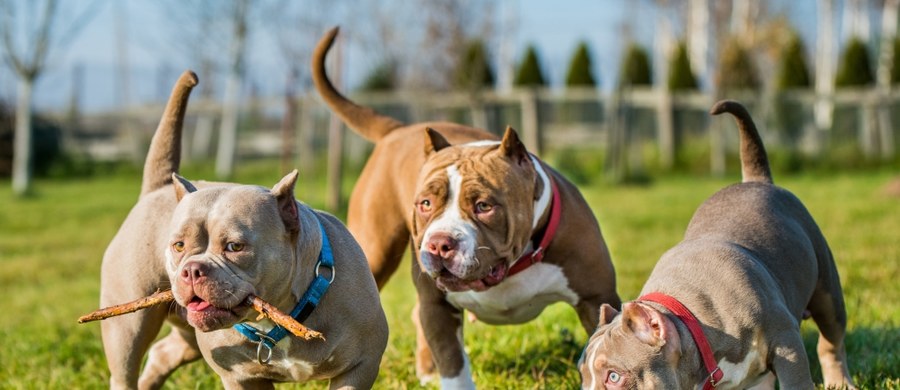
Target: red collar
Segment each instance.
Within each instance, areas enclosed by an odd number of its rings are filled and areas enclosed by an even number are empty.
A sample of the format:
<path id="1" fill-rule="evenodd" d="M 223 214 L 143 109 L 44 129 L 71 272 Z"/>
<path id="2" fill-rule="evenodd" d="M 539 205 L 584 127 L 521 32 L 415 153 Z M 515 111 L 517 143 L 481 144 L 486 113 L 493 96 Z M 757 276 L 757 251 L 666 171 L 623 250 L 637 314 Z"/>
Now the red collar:
<path id="1" fill-rule="evenodd" d="M 539 245 L 531 252 L 523 254 L 513 265 L 509 270 L 506 277 L 510 277 L 526 269 L 532 265 L 543 260 L 545 250 L 549 245 L 555 236 L 559 224 L 562 209 L 560 195 L 557 185 L 551 176 L 548 176 L 552 191 L 551 195 L 552 197 L 550 214 L 550 218 L 546 227 Z"/>
<path id="2" fill-rule="evenodd" d="M 706 369 L 709 374 L 704 383 L 703 390 L 709 390 L 717 386 L 723 377 L 723 373 L 717 365 L 711 348 L 696 317 L 680 302 L 676 299 L 668 295 L 658 292 L 654 292 L 642 296 L 637 300 L 655 302 L 662 305 L 683 322 L 688 328 L 700 353 Z"/>

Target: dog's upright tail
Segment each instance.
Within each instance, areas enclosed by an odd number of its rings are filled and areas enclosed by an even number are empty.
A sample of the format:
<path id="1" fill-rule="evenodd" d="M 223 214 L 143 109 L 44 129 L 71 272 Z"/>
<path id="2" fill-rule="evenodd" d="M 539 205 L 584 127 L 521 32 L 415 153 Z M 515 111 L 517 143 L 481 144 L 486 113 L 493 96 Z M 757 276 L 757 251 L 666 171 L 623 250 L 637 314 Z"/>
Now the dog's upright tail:
<path id="1" fill-rule="evenodd" d="M 160 188 L 172 182 L 172 173 L 177 173 L 180 165 L 182 129 L 183 122 L 189 95 L 193 87 L 197 85 L 198 79 L 195 73 L 189 70 L 183 73 L 174 86 L 156 131 L 152 139 L 144 167 L 141 196 Z"/>
<path id="2" fill-rule="evenodd" d="M 325 63 L 326 56 L 338 33 L 338 27 L 334 27 L 321 38 L 314 51 L 311 65 L 314 84 L 318 92 L 331 109 L 353 130 L 371 142 L 377 142 L 393 129 L 403 126 L 403 123 L 395 119 L 378 113 L 371 108 L 359 106 L 345 97 L 336 90 L 326 74 Z"/>
<path id="3" fill-rule="evenodd" d="M 727 112 L 734 116 L 740 132 L 740 153 L 742 170 L 743 182 L 760 182 L 771 183 L 773 182 L 766 151 L 753 120 L 743 105 L 735 101 L 729 100 L 723 100 L 716 103 L 710 111 L 710 114 L 715 115 Z"/>

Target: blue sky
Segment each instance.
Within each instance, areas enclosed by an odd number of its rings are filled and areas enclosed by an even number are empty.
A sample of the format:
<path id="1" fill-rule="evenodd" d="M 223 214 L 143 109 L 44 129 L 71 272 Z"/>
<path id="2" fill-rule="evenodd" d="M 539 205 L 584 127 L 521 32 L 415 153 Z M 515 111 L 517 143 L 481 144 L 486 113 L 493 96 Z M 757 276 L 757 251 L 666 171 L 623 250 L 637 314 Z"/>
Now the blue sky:
<path id="1" fill-rule="evenodd" d="M 66 104 L 72 91 L 72 70 L 75 64 L 81 64 L 85 70 L 85 88 L 81 96 L 85 108 L 92 111 L 116 109 L 125 101 L 135 103 L 158 100 L 181 70 L 199 66 L 174 53 L 165 40 L 173 35 L 162 28 L 167 24 L 166 8 L 151 0 L 120 2 L 105 1 L 94 18 L 66 48 L 58 48 L 50 66 L 38 83 L 34 96 L 35 105 L 40 109 L 58 109 Z M 609 0 L 523 0 L 518 2 L 501 2 L 503 7 L 512 7 L 518 25 L 514 39 L 516 61 L 522 56 L 525 46 L 531 43 L 537 46 L 545 73 L 552 85 L 560 85 L 572 53 L 579 40 L 587 41 L 593 54 L 595 75 L 599 76 L 601 88 L 608 89 L 612 86 L 625 42 L 621 26 L 630 21 L 634 40 L 648 48 L 652 48 L 657 16 L 649 1 Z M 815 0 L 790 1 L 782 0 L 769 5 L 770 13 L 785 13 L 805 38 L 809 49 L 815 45 Z M 249 67 L 256 70 L 255 74 L 270 73 L 283 74 L 283 61 L 273 54 L 276 50 L 270 34 L 257 34 L 251 37 L 252 54 L 248 60 Z M 117 33 L 125 30 L 126 55 L 130 70 L 131 90 L 126 100 L 116 91 Z M 372 63 L 363 50 L 351 48 L 348 52 L 347 62 L 358 66 L 347 65 L 347 86 L 358 84 Z M 14 95 L 15 80 L 6 68 L 0 71 L 0 96 L 10 98 Z M 263 94 L 279 91 L 281 77 L 257 78 L 256 83 Z M 336 20 L 344 32 L 353 31 L 354 20 Z M 117 26 L 117 15 L 124 15 L 124 21 Z M 160 75 L 161 64 L 165 64 L 167 71 Z"/>

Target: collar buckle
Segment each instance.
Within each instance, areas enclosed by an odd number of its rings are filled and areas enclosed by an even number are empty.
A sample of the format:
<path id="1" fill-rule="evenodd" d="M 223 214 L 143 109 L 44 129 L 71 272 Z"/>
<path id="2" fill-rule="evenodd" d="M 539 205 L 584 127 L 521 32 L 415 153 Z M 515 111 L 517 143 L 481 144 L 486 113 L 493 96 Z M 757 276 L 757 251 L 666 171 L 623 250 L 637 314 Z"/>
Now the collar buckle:
<path id="1" fill-rule="evenodd" d="M 320 268 L 324 266 L 326 268 L 329 270 L 330 278 L 326 279 L 328 284 L 331 285 L 335 278 L 335 270 L 333 266 L 324 264 L 321 260 L 317 262 L 315 268 L 315 274 L 316 278 L 320 278 Z"/>
<path id="2" fill-rule="evenodd" d="M 720 367 L 716 366 L 714 370 L 709 374 L 708 379 L 708 383 L 709 383 L 711 387 L 716 388 L 723 376 L 723 372 L 721 371 Z"/>
<path id="3" fill-rule="evenodd" d="M 254 332 L 259 338 L 257 349 L 257 361 L 262 365 L 268 365 L 271 359 L 273 352 L 273 348 L 276 342 L 274 339 L 265 333 L 258 331 Z M 263 357 L 263 349 L 265 349 L 267 354 Z"/>

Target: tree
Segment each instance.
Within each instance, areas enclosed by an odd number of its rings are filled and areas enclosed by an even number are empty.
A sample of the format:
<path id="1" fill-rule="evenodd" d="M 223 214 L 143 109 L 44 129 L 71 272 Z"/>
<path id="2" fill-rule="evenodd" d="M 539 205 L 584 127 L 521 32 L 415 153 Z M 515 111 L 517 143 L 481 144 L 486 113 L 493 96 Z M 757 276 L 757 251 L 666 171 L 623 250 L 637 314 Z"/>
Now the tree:
<path id="1" fill-rule="evenodd" d="M 593 75 L 591 57 L 587 43 L 582 40 L 577 47 L 570 63 L 566 77 L 566 85 L 571 87 L 584 86 L 596 86 L 597 82 Z"/>
<path id="2" fill-rule="evenodd" d="M 805 51 L 804 45 L 799 35 L 793 32 L 790 38 L 781 51 L 780 62 L 777 73 L 776 86 L 779 90 L 795 88 L 807 88 L 811 86 L 811 80 L 807 63 L 804 55 Z"/>
<path id="3" fill-rule="evenodd" d="M 890 79 L 892 84 L 900 84 L 900 61 L 894 60 L 891 65 L 890 75 Z M 900 53 L 900 38 L 898 38 L 893 40 L 893 53 Z"/>
<path id="4" fill-rule="evenodd" d="M 533 45 L 529 45 L 526 51 L 525 57 L 517 70 L 513 83 L 515 86 L 522 87 L 534 87 L 545 86 L 546 82 L 541 68 L 536 49 Z"/>
<path id="5" fill-rule="evenodd" d="M 861 86 L 870 85 L 874 83 L 874 78 L 869 58 L 867 46 L 862 40 L 854 37 L 849 41 L 842 57 L 835 83 L 836 87 Z"/>
<path id="6" fill-rule="evenodd" d="M 831 128 L 833 119 L 833 103 L 830 98 L 834 90 L 834 43 L 836 39 L 834 25 L 834 0 L 820 0 L 817 4 L 817 33 L 815 69 L 815 90 L 817 99 L 814 108 L 814 114 L 817 127 L 821 130 Z"/>
<path id="7" fill-rule="evenodd" d="M 652 72 L 648 54 L 646 49 L 636 44 L 630 44 L 626 51 L 620 70 L 620 74 L 618 83 L 620 88 L 631 86 L 648 86 L 652 85 Z"/>
<path id="8" fill-rule="evenodd" d="M 397 86 L 397 67 L 394 62 L 386 61 L 372 69 L 365 79 L 360 87 L 360 90 L 365 91 L 387 91 L 394 90 Z"/>
<path id="9" fill-rule="evenodd" d="M 668 85 L 669 91 L 691 90 L 695 90 L 699 87 L 697 81 L 691 69 L 691 65 L 689 61 L 687 50 L 684 42 L 680 42 L 677 46 L 673 55 L 669 69 Z"/>
<path id="10" fill-rule="evenodd" d="M 749 51 L 739 39 L 735 38 L 730 38 L 722 47 L 719 59 L 717 84 L 720 89 L 725 90 L 738 90 L 747 89 L 754 90 L 759 89 L 760 83 L 754 63 Z"/>
<path id="11" fill-rule="evenodd" d="M 464 55 L 457 67 L 456 71 L 455 84 L 458 89 L 471 91 L 493 86 L 494 82 L 494 75 L 487 58 L 487 52 L 483 41 L 479 39 L 468 41 Z"/>
<path id="12" fill-rule="evenodd" d="M 16 113 L 15 118 L 13 176 L 12 184 L 14 193 L 21 196 L 31 192 L 33 135 L 32 131 L 32 93 L 34 84 L 44 71 L 49 54 L 55 47 L 62 47 L 77 34 L 93 14 L 98 3 L 92 2 L 79 12 L 68 9 L 61 10 L 57 0 L 33 1 L 29 0 L 20 2 L 12 0 L 2 0 L 0 4 L 3 19 L 0 24 L 5 58 L 12 68 L 18 79 Z M 59 15 L 73 17 L 62 21 L 58 20 Z"/>

